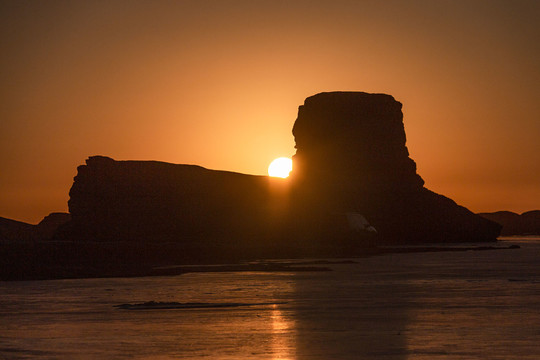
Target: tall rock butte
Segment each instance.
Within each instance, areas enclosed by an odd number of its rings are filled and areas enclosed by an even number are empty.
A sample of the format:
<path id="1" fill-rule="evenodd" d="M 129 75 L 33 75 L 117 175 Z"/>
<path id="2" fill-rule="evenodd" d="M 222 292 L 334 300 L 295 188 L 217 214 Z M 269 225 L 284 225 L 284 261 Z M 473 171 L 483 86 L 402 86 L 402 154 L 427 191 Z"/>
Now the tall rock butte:
<path id="1" fill-rule="evenodd" d="M 451 200 L 426 189 L 423 180 L 416 172 L 416 164 L 409 156 L 403 122 L 402 104 L 389 95 L 358 92 L 327 92 L 308 97 L 299 109 L 298 116 L 293 128 L 297 151 L 293 158 L 293 171 L 291 175 L 294 182 L 293 203 L 297 205 L 296 211 L 309 221 L 310 217 L 317 220 L 321 215 L 318 209 L 331 209 L 338 212 L 357 212 L 363 214 L 378 231 L 380 241 L 388 243 L 483 241 L 495 240 L 501 229 L 496 223 L 487 221 Z"/>
<path id="2" fill-rule="evenodd" d="M 206 169 L 191 165 L 179 165 L 153 161 L 118 161 L 105 157 L 91 157 L 79 169 L 70 192 L 69 208 L 73 219 L 59 230 L 57 238 L 106 241 L 168 242 L 182 244 L 186 261 L 195 258 L 201 261 L 226 254 L 245 257 L 308 256 L 352 255 L 351 251 L 363 247 L 366 239 L 384 244 L 404 244 L 426 242 L 494 241 L 501 230 L 499 225 L 474 214 L 451 200 L 426 189 L 407 150 L 401 105 L 390 95 L 355 92 L 332 92 L 318 94 L 305 99 L 293 128 L 297 151 L 293 158 L 294 169 L 289 180 L 285 180 Z M 347 218 L 351 214 L 361 214 L 378 230 L 375 236 L 349 230 Z"/>

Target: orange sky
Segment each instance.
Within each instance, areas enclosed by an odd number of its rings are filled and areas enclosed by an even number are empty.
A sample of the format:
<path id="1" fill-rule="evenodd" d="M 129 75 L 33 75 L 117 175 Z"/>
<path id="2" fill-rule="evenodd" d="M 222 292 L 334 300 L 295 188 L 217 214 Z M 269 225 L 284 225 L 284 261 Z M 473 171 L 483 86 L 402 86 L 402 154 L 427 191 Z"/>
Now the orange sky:
<path id="1" fill-rule="evenodd" d="M 280 1 L 276 0 L 214 1 L 0 1 L 0 216 L 36 223 L 51 211 L 67 211 L 68 193 L 78 166 L 90 155 L 106 155 L 118 159 L 162 160 L 254 174 L 266 174 L 268 164 L 276 157 L 294 155 L 294 141 L 291 132 L 299 104 L 308 96 L 324 91 L 349 90 L 389 93 L 402 102 L 409 150 L 428 188 L 445 195 L 476 212 L 506 210 L 520 212 L 540 208 L 540 1 L 457 0 L 393 1 Z"/>

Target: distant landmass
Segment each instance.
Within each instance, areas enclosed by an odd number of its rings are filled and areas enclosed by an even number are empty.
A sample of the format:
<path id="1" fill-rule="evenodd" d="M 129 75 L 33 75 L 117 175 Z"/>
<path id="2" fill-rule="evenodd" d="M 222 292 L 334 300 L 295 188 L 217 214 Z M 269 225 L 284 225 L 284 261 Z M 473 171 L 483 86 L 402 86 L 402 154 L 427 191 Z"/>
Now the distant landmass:
<path id="1" fill-rule="evenodd" d="M 26 277 L 46 277 L 148 274 L 149 270 L 158 265 L 220 263 L 263 258 L 348 257 L 371 253 L 374 246 L 428 243 L 494 241 L 500 233 L 501 225 L 471 212 L 448 198 L 426 189 L 407 148 L 401 106 L 391 95 L 357 92 L 329 92 L 308 97 L 299 109 L 293 132 L 297 149 L 290 178 L 282 179 L 206 169 L 200 166 L 171 164 L 157 161 L 118 161 L 105 156 L 92 156 L 79 168 L 69 195 L 69 214 L 55 215 L 41 227 L 39 246 L 11 247 L 2 255 L 10 259 L 8 272 L 13 277 L 26 270 Z M 5 221 L 8 237 L 27 238 L 32 229 L 21 223 Z M 30 265 L 16 261 L 22 255 Z M 9 250 L 15 248 L 18 255 Z"/>
<path id="2" fill-rule="evenodd" d="M 540 210 L 533 210 L 519 214 L 508 211 L 501 211 L 489 213 L 478 213 L 481 216 L 502 225 L 501 235 L 540 235 Z"/>

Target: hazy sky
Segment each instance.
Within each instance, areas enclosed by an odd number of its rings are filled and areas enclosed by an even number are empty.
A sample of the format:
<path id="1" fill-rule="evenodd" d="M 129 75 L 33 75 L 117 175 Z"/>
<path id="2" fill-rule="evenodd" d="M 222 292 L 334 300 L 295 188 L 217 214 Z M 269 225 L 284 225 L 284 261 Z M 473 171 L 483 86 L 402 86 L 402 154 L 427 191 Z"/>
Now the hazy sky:
<path id="1" fill-rule="evenodd" d="M 402 103 L 408 147 L 428 188 L 445 195 L 476 212 L 506 209 L 519 212 L 540 208 L 540 1 L 498 0 L 352 1 L 206 0 L 180 1 L 27 1 L 0 1 L 0 216 L 36 223 L 51 211 L 67 211 L 68 193 L 78 166 L 90 155 L 105 155 L 118 159 L 159 160 L 255 174 L 266 174 L 268 164 L 276 157 L 294 155 L 294 141 L 291 131 L 300 104 L 306 97 L 322 91 L 349 90 L 389 93 Z"/>

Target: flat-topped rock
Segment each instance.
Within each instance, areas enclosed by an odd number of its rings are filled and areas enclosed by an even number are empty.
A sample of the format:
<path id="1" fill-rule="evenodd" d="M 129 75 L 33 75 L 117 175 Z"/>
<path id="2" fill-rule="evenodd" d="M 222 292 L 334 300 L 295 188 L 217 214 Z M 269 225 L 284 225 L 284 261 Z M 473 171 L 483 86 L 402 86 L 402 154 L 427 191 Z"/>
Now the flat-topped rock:
<path id="1" fill-rule="evenodd" d="M 311 216 L 317 224 L 321 208 L 339 212 L 361 212 L 377 230 L 381 241 L 392 243 L 473 241 L 495 240 L 500 230 L 500 226 L 476 215 L 448 198 L 434 193 L 423 187 L 424 181 L 416 172 L 416 164 L 409 156 L 403 122 L 402 104 L 389 95 L 358 92 L 327 92 L 308 97 L 303 105 L 299 107 L 298 116 L 293 128 L 297 151 L 293 159 L 293 171 L 291 175 L 295 183 L 294 192 L 297 216 L 304 216 L 309 224 Z"/>

